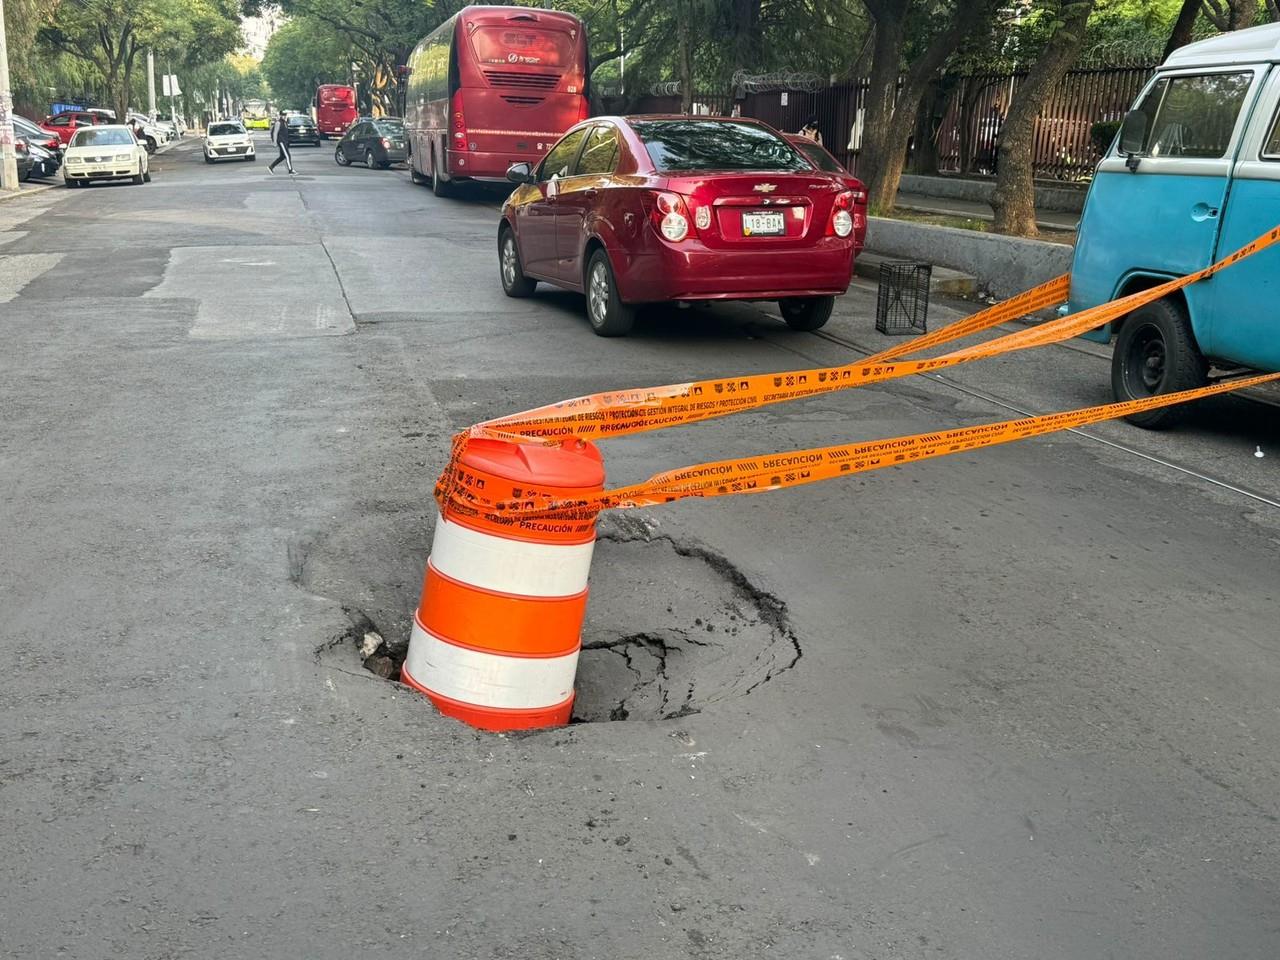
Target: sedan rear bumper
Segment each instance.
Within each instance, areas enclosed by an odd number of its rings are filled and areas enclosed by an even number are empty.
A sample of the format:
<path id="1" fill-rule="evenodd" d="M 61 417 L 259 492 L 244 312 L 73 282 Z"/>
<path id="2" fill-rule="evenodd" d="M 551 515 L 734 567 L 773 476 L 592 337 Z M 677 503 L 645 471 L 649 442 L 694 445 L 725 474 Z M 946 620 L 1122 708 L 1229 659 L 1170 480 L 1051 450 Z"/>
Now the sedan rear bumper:
<path id="1" fill-rule="evenodd" d="M 710 249 L 696 241 L 662 245 L 657 252 L 632 256 L 628 263 L 613 262 L 621 298 L 628 302 L 687 300 L 773 300 L 794 297 L 842 295 L 847 291 L 851 278 L 854 252 L 852 240 L 830 237 L 811 245 L 791 249 L 743 250 Z"/>

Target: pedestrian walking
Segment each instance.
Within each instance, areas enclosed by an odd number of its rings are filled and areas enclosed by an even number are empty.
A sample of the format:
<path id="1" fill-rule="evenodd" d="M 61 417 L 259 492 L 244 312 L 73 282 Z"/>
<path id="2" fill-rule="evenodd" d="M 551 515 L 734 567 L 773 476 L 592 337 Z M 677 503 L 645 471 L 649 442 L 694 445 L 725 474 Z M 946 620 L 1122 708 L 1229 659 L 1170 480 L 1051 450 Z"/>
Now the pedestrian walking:
<path id="1" fill-rule="evenodd" d="M 282 110 L 270 131 L 271 140 L 277 145 L 279 155 L 268 167 L 269 173 L 274 173 L 274 169 L 279 163 L 284 162 L 290 175 L 295 175 L 288 146 L 289 131 L 287 117 Z"/>

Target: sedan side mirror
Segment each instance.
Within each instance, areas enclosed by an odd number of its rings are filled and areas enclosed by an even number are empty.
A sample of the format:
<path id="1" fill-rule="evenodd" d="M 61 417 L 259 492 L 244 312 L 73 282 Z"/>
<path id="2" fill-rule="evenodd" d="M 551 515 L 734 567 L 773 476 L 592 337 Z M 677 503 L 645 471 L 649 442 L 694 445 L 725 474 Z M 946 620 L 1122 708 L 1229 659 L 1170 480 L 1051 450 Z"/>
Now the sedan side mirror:
<path id="1" fill-rule="evenodd" d="M 1127 164 L 1132 171 L 1137 169 L 1137 157 L 1143 153 L 1145 149 L 1149 123 L 1149 119 L 1146 113 L 1136 110 L 1127 113 L 1123 122 L 1120 135 L 1120 152 L 1127 156 Z"/>
<path id="2" fill-rule="evenodd" d="M 507 180 L 515 183 L 526 184 L 536 182 L 531 166 L 528 162 L 518 162 L 509 166 L 506 175 Z"/>

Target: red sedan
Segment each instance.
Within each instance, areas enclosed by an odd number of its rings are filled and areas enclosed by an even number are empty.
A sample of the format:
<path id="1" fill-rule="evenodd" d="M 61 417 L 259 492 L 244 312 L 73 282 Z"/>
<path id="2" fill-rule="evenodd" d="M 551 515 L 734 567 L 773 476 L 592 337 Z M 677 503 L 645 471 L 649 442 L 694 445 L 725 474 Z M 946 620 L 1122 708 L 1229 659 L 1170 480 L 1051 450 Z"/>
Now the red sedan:
<path id="1" fill-rule="evenodd" d="M 816 168 L 835 177 L 845 184 L 846 188 L 854 191 L 855 197 L 853 210 L 855 255 L 864 248 L 867 225 L 867 194 L 865 186 L 857 177 L 850 173 L 822 144 L 797 134 L 789 134 L 785 137 L 795 148 L 805 155 Z"/>
<path id="2" fill-rule="evenodd" d="M 855 191 L 816 169 L 776 131 L 753 120 L 678 116 L 599 117 L 574 126 L 534 169 L 527 163 L 512 164 L 507 178 L 521 184 L 504 206 L 499 232 L 500 272 L 505 293 L 513 297 L 530 296 L 539 280 L 586 294 L 590 325 L 600 336 L 619 336 L 631 330 L 636 303 L 703 300 L 778 300 L 785 321 L 796 330 L 821 328 L 831 314 L 835 296 L 848 290 L 854 247 Z"/>

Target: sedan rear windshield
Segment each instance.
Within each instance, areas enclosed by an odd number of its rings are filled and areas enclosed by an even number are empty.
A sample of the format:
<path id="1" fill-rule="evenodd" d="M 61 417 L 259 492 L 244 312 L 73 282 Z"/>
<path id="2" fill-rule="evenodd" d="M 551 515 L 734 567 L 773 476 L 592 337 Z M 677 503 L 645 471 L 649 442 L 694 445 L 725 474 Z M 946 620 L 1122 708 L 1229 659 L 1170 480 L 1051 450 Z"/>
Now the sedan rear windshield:
<path id="1" fill-rule="evenodd" d="M 287 118 L 288 125 L 299 126 L 308 126 L 312 124 L 310 117 L 298 116 L 291 116 Z"/>
<path id="2" fill-rule="evenodd" d="M 245 133 L 244 129 L 237 124 L 227 123 L 209 125 L 208 136 L 228 136 L 241 134 Z"/>
<path id="3" fill-rule="evenodd" d="M 87 128 L 76 132 L 71 141 L 71 146 L 80 147 L 85 146 L 132 145 L 136 142 L 130 132 L 124 129 L 117 128 L 111 129 L 106 128 L 102 129 Z"/>
<path id="4" fill-rule="evenodd" d="M 403 136 L 405 133 L 405 128 L 402 120 L 379 119 L 373 123 L 377 131 L 381 134 L 391 136 Z"/>
<path id="5" fill-rule="evenodd" d="M 780 136 L 758 125 L 737 122 L 687 120 L 635 120 L 630 124 L 644 143 L 652 161 L 659 172 L 695 171 L 700 170 L 800 171 L 811 170 L 812 166 Z"/>
<path id="6" fill-rule="evenodd" d="M 807 140 L 803 143 L 793 143 L 796 149 L 804 153 L 813 163 L 820 170 L 831 173 L 845 173 L 844 168 L 820 145 L 813 141 Z"/>

